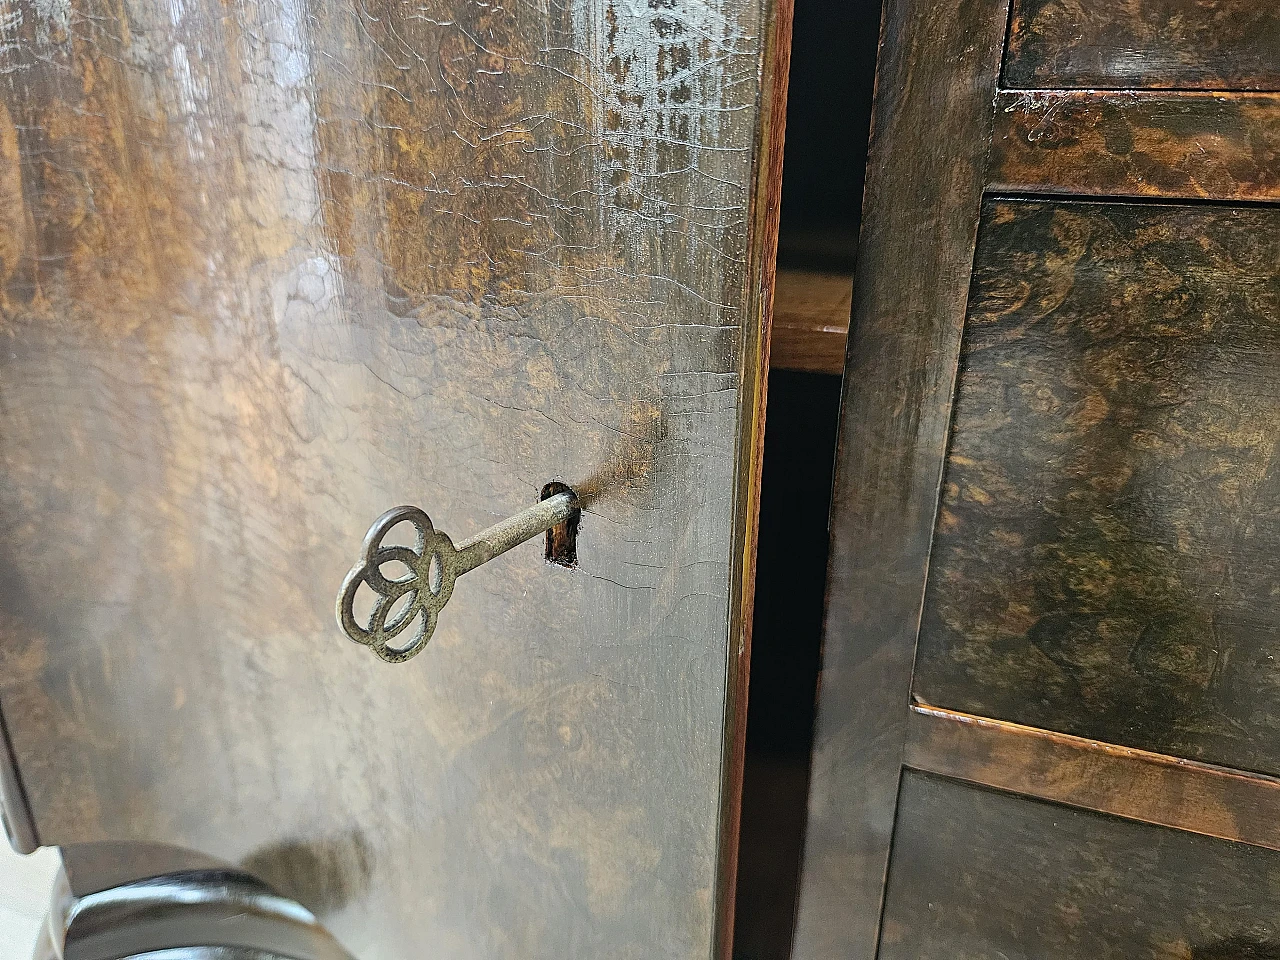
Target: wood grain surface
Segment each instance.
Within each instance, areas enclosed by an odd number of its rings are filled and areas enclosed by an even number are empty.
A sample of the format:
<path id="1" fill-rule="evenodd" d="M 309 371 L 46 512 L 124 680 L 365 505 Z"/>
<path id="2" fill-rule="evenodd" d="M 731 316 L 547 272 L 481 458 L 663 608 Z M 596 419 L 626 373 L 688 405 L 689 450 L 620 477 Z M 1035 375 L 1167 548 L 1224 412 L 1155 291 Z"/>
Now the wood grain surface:
<path id="1" fill-rule="evenodd" d="M 1015 0 L 1003 81 L 1012 88 L 1049 88 L 1060 87 L 1240 90 L 1280 90 L 1280 9 L 1274 3 L 1255 0 Z"/>
<path id="2" fill-rule="evenodd" d="M 1062 92 L 1002 93 L 997 103 L 996 126 L 989 179 L 992 190 L 1031 193 L 1069 193 L 1101 196 L 1189 198 L 1228 201 L 1274 201 L 1280 198 L 1280 95 L 1070 91 Z"/>
<path id="3" fill-rule="evenodd" d="M 912 710 L 905 763 L 915 769 L 1015 793 L 1280 851 L 1280 780 L 1257 774 L 1249 774 L 1106 743 L 917 704 Z"/>
<path id="4" fill-rule="evenodd" d="M 0 24 L 0 697 L 43 842 L 167 842 L 244 865 L 314 909 L 360 958 L 707 957 L 724 945 L 724 862 L 740 690 L 765 346 L 761 275 L 773 247 L 759 201 L 766 87 L 771 6 L 751 0 L 497 4 L 466 0 L 128 3 L 17 3 Z M 550 479 L 571 483 L 586 500 L 575 570 L 545 564 L 537 543 L 498 559 L 461 580 L 426 653 L 393 668 L 341 637 L 332 621 L 333 597 L 369 523 L 391 505 L 417 502 L 456 540 L 532 503 Z"/>
<path id="5" fill-rule="evenodd" d="M 1280 683 L 1273 665 L 1280 652 L 1275 626 L 1280 617 L 1280 323 L 1280 210 L 1269 207 L 1143 205 L 991 200 L 984 209 L 950 448 L 919 643 L 914 693 L 928 704 L 1172 755 L 1271 773 L 1280 772 Z"/>
<path id="6" fill-rule="evenodd" d="M 761 88 L 755 132 L 755 191 L 748 204 L 752 216 L 748 237 L 744 314 L 752 319 L 744 325 L 739 349 L 743 389 L 738 401 L 734 519 L 732 555 L 737 564 L 729 572 L 728 676 L 724 710 L 725 735 L 722 756 L 716 926 L 712 951 L 719 960 L 732 960 L 735 954 L 736 904 L 748 717 L 748 694 L 757 574 L 757 560 L 773 309 L 775 294 L 794 0 L 775 0 L 764 4 Z"/>
<path id="7" fill-rule="evenodd" d="M 853 308 L 831 519 L 831 545 L 819 709 L 816 723 L 805 852 L 793 955 L 798 960 L 873 960 L 907 719 L 912 662 L 940 477 L 989 145 L 998 65 L 1009 10 L 1004 0 L 892 0 L 886 4 Z"/>
<path id="8" fill-rule="evenodd" d="M 851 308 L 853 279 L 850 274 L 790 269 L 778 271 L 771 332 L 771 366 L 776 368 L 843 375 Z"/>
<path id="9" fill-rule="evenodd" d="M 904 777 L 885 912 L 880 960 L 989 960 L 1000 957 L 1045 960 L 1272 960 L 1280 955 L 1280 925 L 1273 908 L 1280 889 L 1280 855 L 1274 851 L 1122 820 L 909 772 Z"/>

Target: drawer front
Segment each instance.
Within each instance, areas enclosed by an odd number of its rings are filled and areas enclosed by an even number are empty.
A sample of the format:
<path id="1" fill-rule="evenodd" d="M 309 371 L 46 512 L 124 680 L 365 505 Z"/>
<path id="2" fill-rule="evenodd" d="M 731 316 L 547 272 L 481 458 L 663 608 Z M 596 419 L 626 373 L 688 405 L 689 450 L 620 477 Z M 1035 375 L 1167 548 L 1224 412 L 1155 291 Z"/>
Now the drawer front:
<path id="1" fill-rule="evenodd" d="M 1005 87 L 1024 89 L 1066 87 L 1237 90 L 1280 90 L 1280 9 L 1274 3 L 1243 0 L 1015 0 L 1003 78 Z"/>
<path id="2" fill-rule="evenodd" d="M 992 200 L 984 208 L 959 371 L 954 417 L 920 635 L 914 694 L 923 703 L 1163 753 L 1280 773 L 1280 676 L 1271 666 L 1280 654 L 1280 390 L 1280 215 L 1274 208 Z"/>
<path id="3" fill-rule="evenodd" d="M 1274 907 L 1280 895 L 1280 852 L 1120 819 L 984 789 L 909 771 L 904 775 L 887 888 L 879 960 L 1239 960 L 1280 956 L 1280 923 Z"/>
<path id="4" fill-rule="evenodd" d="M 1220 94 L 1200 92 L 1098 92 L 1094 91 L 1004 92 L 997 98 L 995 135 L 988 174 L 991 191 L 1016 194 L 1071 193 L 1091 196 L 1184 198 L 1224 201 L 1280 201 L 1280 94 Z"/>

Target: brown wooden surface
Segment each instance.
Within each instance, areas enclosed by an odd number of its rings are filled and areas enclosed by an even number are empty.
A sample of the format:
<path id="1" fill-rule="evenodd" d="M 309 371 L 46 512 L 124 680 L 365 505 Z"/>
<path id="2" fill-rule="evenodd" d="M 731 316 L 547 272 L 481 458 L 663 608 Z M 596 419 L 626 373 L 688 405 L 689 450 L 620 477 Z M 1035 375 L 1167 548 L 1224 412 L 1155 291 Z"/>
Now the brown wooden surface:
<path id="1" fill-rule="evenodd" d="M 862 235 L 854 288 L 853 318 L 831 521 L 832 536 L 822 678 L 794 956 L 799 960 L 870 960 L 874 955 L 901 760 L 914 645 L 946 435 L 990 135 L 998 64 L 1009 12 L 1005 0 L 890 0 L 885 11 Z"/>
<path id="2" fill-rule="evenodd" d="M 1280 200 L 1280 95 L 1248 94 L 1093 92 L 1002 93 L 999 98 L 990 179 L 991 188 L 998 191 L 1147 197 L 1202 198 L 1232 201 Z"/>
<path id="3" fill-rule="evenodd" d="M 794 0 L 774 0 L 765 4 L 765 36 L 761 99 L 757 118 L 755 181 L 748 263 L 747 308 L 741 347 L 744 391 L 740 400 L 736 472 L 745 481 L 738 482 L 733 552 L 739 566 L 729 574 L 730 632 L 729 670 L 724 713 L 726 732 L 723 753 L 719 870 L 716 900 L 718 906 L 714 953 L 719 960 L 733 959 L 746 744 L 748 697 L 760 509 L 773 308 L 776 279 L 791 41 L 794 18 Z"/>
<path id="4" fill-rule="evenodd" d="M 1280 850 L 1280 781 L 1263 775 L 1247 774 L 1185 760 L 927 706 L 913 707 L 905 763 L 918 770 L 1137 820 Z"/>
<path id="5" fill-rule="evenodd" d="M 2 23 L 0 101 L 0 695 L 44 843 L 138 840 L 176 844 L 252 868 L 322 915 L 359 957 L 709 957 L 728 911 L 722 887 L 739 692 L 764 365 L 762 278 L 772 242 L 759 211 L 762 78 L 771 12 L 756 0 L 532 6 L 437 0 L 409 7 L 385 3 L 73 3 L 19 5 Z M 530 504 L 553 477 L 569 482 L 587 499 L 575 571 L 544 564 L 539 543 L 512 552 L 461 580 L 428 650 L 406 665 L 386 666 L 336 632 L 332 599 L 370 521 L 395 503 L 420 503 L 456 539 Z"/>
<path id="6" fill-rule="evenodd" d="M 852 299 L 852 275 L 804 270 L 779 270 L 775 290 L 771 345 L 771 367 L 839 375 L 843 373 Z"/>
<path id="7" fill-rule="evenodd" d="M 1003 84 L 1015 88 L 1055 87 L 1280 90 L 1280 7 L 1269 0 L 1015 0 Z"/>
<path id="8" fill-rule="evenodd" d="M 951 442 L 916 663 L 915 693 L 924 703 L 1168 754 L 1272 773 L 1280 772 L 1280 680 L 1271 665 L 1280 654 L 1280 458 L 1280 209 L 995 200 L 984 208 Z"/>
<path id="9" fill-rule="evenodd" d="M 879 960 L 991 960 L 995 958 L 1035 958 L 1039 960 L 1267 960 L 1280 956 L 1280 925 L 1274 908 L 1280 889 L 1280 853 L 1076 810 L 909 772 L 904 778 Z"/>

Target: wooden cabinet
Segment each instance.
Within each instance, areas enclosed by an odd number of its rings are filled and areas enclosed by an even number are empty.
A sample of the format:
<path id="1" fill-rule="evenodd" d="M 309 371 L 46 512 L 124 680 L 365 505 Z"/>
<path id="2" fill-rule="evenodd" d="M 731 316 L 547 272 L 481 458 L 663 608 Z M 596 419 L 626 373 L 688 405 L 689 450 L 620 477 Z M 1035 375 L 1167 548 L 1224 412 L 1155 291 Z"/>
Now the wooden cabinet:
<path id="1" fill-rule="evenodd" d="M 1280 85 L 1280 13 L 1273 5 L 1245 0 L 1118 0 L 1013 0 L 1007 50 L 1002 77 L 1003 85 L 1010 88 L 1164 89 L 1225 91 L 1276 90 Z"/>
<path id="2" fill-rule="evenodd" d="M 1280 116 L 1275 95 L 1280 68 L 1274 7 L 1260 3 L 1055 0 L 943 4 L 892 0 L 887 3 L 840 436 L 820 699 L 794 957 L 800 958 L 1265 957 L 1280 949 L 1274 917 L 1280 856 L 1276 666 L 1280 392 Z"/>
<path id="3" fill-rule="evenodd" d="M 0 26 L 0 692 L 33 840 L 43 844 L 165 843 L 244 867 L 313 910 L 356 957 L 707 957 L 726 948 L 731 905 L 780 137 L 788 13 L 772 3 L 298 3 L 70 1 L 11 5 Z M 371 521 L 391 506 L 417 503 L 457 541 L 533 503 L 551 480 L 572 485 L 584 505 L 574 569 L 546 564 L 536 545 L 506 555 L 460 581 L 426 653 L 391 666 L 343 638 L 333 622 L 334 597 Z"/>
<path id="4" fill-rule="evenodd" d="M 1235 0 L 886 0 L 796 0 L 794 57 L 790 0 L 504 3 L 22 0 L 0 22 L 0 796 L 16 843 L 63 846 L 73 892 L 125 890 L 80 913 L 83 927 L 138 903 L 130 879 L 231 866 L 264 926 L 312 938 L 326 957 L 583 958 L 1210 960 L 1278 955 L 1274 889 L 1280 873 L 1280 21 L 1272 4 Z M 457 542 L 537 501 L 550 483 L 580 498 L 575 564 L 550 565 L 531 543 L 460 579 L 425 652 L 391 665 L 340 636 L 333 602 L 371 521 L 396 504 L 417 504 Z M 213 908 L 200 930 L 235 919 Z"/>

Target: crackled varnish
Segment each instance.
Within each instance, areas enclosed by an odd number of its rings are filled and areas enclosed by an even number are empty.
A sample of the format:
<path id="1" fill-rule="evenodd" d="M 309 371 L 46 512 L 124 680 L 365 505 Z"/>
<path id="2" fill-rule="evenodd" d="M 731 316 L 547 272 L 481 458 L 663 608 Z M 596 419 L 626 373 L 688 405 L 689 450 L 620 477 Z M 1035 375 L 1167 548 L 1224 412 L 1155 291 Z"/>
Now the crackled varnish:
<path id="1" fill-rule="evenodd" d="M 1280 885 L 1280 412 L 1280 25 L 1276 5 L 1235 0 L 1002 0 L 939 5 L 931 0 L 889 0 L 844 391 L 818 723 L 795 953 L 798 960 L 1032 957 L 1054 960 L 1145 957 L 1173 960 L 1280 956 L 1275 906 Z"/>
<path id="2" fill-rule="evenodd" d="M 1265 201 L 1275 198 L 1280 185 L 1280 95 L 1131 91 L 1099 94 L 1076 91 L 1009 91 L 999 94 L 989 177 L 991 191 L 1016 193 L 1067 193 L 1084 195 L 1199 199 L 1229 201 Z"/>
<path id="3" fill-rule="evenodd" d="M 499 2 L 19 1 L 0 21 L 0 697 L 30 819 L 42 844 L 153 840 L 243 864 L 312 908 L 359 958 L 707 957 L 727 950 L 760 436 L 787 28 L 786 5 L 755 0 Z M 391 668 L 338 634 L 332 600 L 367 525 L 389 506 L 417 502 L 459 539 L 529 504 L 552 479 L 573 485 L 585 502 L 575 570 L 545 564 L 537 546 L 502 557 L 460 585 L 427 653 Z"/>

